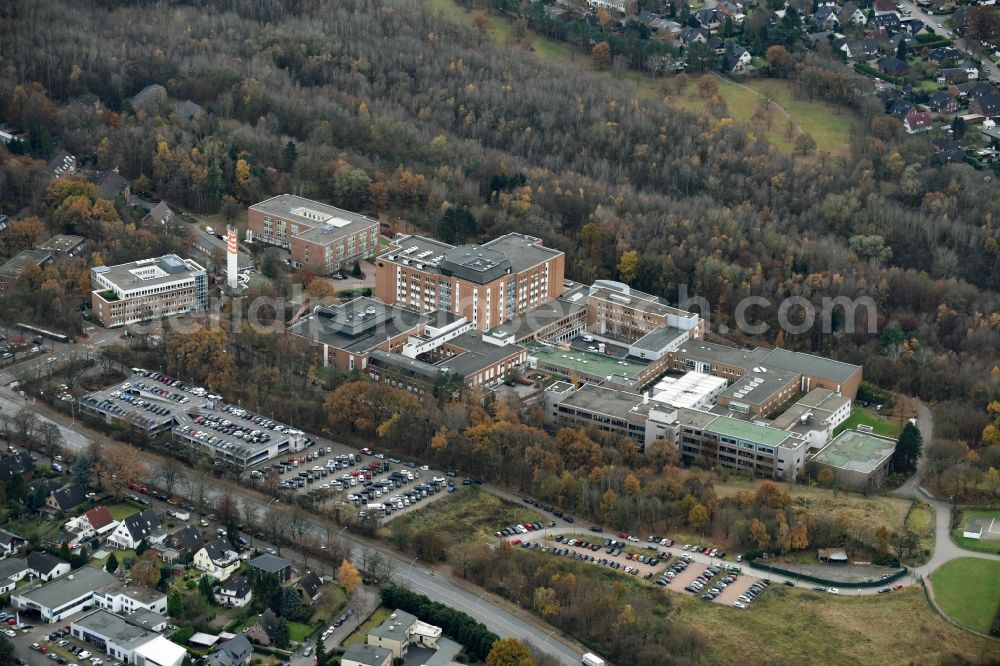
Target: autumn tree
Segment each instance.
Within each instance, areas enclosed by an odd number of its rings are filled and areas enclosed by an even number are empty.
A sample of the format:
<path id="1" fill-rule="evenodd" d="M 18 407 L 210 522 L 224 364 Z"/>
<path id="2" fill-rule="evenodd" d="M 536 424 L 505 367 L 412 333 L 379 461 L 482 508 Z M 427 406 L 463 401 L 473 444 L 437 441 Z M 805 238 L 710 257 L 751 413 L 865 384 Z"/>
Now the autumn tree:
<path id="1" fill-rule="evenodd" d="M 618 269 L 619 279 L 625 283 L 632 283 L 635 279 L 637 275 L 639 266 L 639 253 L 634 250 L 630 250 L 623 253 L 618 264 Z"/>
<path id="2" fill-rule="evenodd" d="M 160 563 L 157 551 L 149 549 L 135 560 L 130 570 L 130 574 L 135 581 L 144 586 L 150 588 L 155 588 L 159 582 L 161 576 L 160 567 Z"/>
<path id="3" fill-rule="evenodd" d="M 535 666 L 536 662 L 533 657 L 529 646 L 513 636 L 495 641 L 485 660 L 486 666 Z"/>
<path id="4" fill-rule="evenodd" d="M 349 595 L 362 584 L 361 576 L 357 568 L 350 562 L 346 559 L 344 559 L 338 569 L 337 574 L 337 582 L 346 590 Z"/>
<path id="5" fill-rule="evenodd" d="M 592 49 L 592 62 L 595 68 L 603 70 L 606 69 L 610 66 L 611 60 L 611 50 L 610 45 L 605 40 L 596 44 Z"/>
<path id="6" fill-rule="evenodd" d="M 105 487 L 114 494 L 117 499 L 121 498 L 130 485 L 140 485 L 149 473 L 145 464 L 141 460 L 137 449 L 127 444 L 119 444 L 104 449 L 95 466 L 98 476 Z"/>
<path id="7" fill-rule="evenodd" d="M 770 70 L 780 77 L 787 77 L 794 69 L 794 63 L 787 49 L 783 45 L 776 44 L 767 49 L 765 57 Z"/>
<path id="8" fill-rule="evenodd" d="M 801 132 L 795 139 L 794 144 L 795 150 L 800 154 L 804 156 L 810 154 L 816 150 L 817 144 L 815 140 L 809 132 Z"/>
<path id="9" fill-rule="evenodd" d="M 829 487 L 832 483 L 834 479 L 834 475 L 831 469 L 825 466 L 817 475 L 817 480 L 819 484 L 825 487 Z"/>
<path id="10" fill-rule="evenodd" d="M 771 541 L 770 535 L 766 524 L 755 517 L 751 522 L 750 533 L 751 537 L 759 550 L 763 551 L 770 545 Z"/>
<path id="11" fill-rule="evenodd" d="M 490 37 L 492 29 L 492 24 L 487 14 L 483 10 L 473 14 L 472 21 L 473 28 L 477 36 L 478 43 L 482 44 L 486 42 Z"/>
<path id="12" fill-rule="evenodd" d="M 688 525 L 697 531 L 701 531 L 703 527 L 707 524 L 710 518 L 708 510 L 705 506 L 699 503 L 693 505 L 688 513 L 687 519 Z"/>

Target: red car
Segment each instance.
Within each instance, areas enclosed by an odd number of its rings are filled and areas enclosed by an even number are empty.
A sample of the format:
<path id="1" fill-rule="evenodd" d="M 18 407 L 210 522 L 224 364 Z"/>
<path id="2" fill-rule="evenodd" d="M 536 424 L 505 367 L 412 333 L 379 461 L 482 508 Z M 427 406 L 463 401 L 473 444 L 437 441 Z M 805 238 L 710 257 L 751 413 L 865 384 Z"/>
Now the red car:
<path id="1" fill-rule="evenodd" d="M 619 532 L 617 536 L 622 539 L 627 539 L 628 535 L 628 534 L 623 532 Z"/>
<path id="2" fill-rule="evenodd" d="M 516 546 L 521 544 L 521 540 L 519 539 L 515 539 L 511 541 L 511 545 Z"/>
<path id="3" fill-rule="evenodd" d="M 903 585 L 902 584 L 898 584 L 892 587 L 893 590 L 899 590 L 903 589 Z"/>

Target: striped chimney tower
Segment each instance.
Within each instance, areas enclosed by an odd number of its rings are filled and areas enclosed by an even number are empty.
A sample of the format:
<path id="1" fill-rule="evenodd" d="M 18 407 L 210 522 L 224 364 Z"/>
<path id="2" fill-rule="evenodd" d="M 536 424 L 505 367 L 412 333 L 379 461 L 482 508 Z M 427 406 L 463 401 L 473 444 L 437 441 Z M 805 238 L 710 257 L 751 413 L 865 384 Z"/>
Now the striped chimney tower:
<path id="1" fill-rule="evenodd" d="M 227 278 L 228 286 L 233 289 L 237 289 L 238 279 L 238 249 L 237 230 L 233 225 L 227 225 Z"/>

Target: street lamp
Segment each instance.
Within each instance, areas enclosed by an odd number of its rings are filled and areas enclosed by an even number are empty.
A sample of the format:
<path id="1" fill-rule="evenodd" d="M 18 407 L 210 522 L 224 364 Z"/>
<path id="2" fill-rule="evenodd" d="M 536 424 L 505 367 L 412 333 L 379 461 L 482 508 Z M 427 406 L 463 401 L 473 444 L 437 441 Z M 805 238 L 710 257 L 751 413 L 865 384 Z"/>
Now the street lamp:
<path id="1" fill-rule="evenodd" d="M 479 605 L 481 600 L 487 593 L 485 590 L 477 599 L 477 604 L 476 602 L 477 607 Z"/>
<path id="2" fill-rule="evenodd" d="M 412 574 L 412 569 L 416 561 L 419 559 L 416 555 L 411 562 L 409 566 L 409 568 L 408 575 Z"/>

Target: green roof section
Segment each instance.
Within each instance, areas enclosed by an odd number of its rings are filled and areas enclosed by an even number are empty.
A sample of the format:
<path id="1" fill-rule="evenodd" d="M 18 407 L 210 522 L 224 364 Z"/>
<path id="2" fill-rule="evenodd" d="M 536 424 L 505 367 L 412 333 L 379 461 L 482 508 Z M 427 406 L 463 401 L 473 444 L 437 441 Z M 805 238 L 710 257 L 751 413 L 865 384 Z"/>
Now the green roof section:
<path id="1" fill-rule="evenodd" d="M 758 444 L 777 447 L 791 437 L 791 433 L 725 416 L 719 416 L 706 427 L 705 431 L 722 436 L 726 436 Z"/>
<path id="2" fill-rule="evenodd" d="M 534 344 L 526 345 L 529 355 L 536 358 L 540 361 L 571 371 L 575 371 L 605 378 L 612 375 L 622 376 L 630 380 L 635 380 L 647 365 L 595 352 L 591 352 L 574 348 L 565 350 L 553 346 Z"/>
<path id="3" fill-rule="evenodd" d="M 895 440 L 855 430 L 845 430 L 836 437 L 811 460 L 816 463 L 847 470 L 869 473 L 876 469 L 888 456 L 892 455 L 895 449 Z"/>

